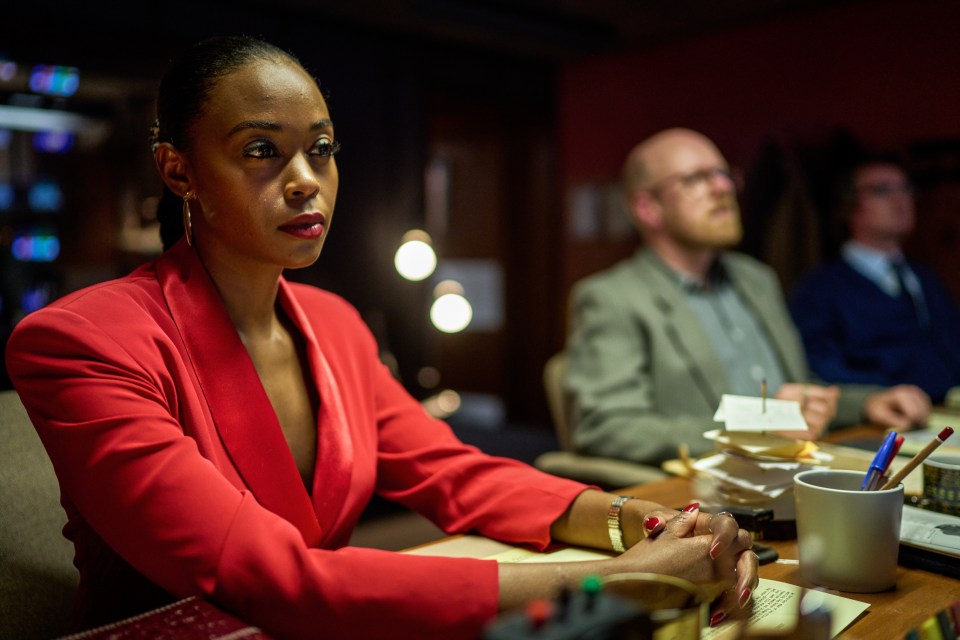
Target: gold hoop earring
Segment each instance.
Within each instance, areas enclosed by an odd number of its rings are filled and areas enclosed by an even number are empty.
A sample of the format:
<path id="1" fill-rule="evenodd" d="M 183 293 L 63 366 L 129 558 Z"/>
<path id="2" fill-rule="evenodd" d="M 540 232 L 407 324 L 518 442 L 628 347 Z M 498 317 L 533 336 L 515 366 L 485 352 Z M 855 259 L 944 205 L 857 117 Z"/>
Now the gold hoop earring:
<path id="1" fill-rule="evenodd" d="M 192 246 L 192 217 L 189 202 L 194 196 L 193 190 L 188 190 L 183 196 L 183 219 L 184 233 L 188 246 Z"/>

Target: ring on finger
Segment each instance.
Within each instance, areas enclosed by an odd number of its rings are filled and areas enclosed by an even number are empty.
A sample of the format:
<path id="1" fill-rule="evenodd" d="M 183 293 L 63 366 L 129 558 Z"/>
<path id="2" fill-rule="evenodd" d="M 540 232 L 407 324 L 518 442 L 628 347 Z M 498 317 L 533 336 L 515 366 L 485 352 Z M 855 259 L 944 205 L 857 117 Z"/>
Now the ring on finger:
<path id="1" fill-rule="evenodd" d="M 733 514 L 727 511 L 721 511 L 712 515 L 710 522 L 712 524 L 714 520 L 718 517 L 722 516 L 726 516 L 734 519 L 735 522 L 735 519 L 733 515 Z"/>

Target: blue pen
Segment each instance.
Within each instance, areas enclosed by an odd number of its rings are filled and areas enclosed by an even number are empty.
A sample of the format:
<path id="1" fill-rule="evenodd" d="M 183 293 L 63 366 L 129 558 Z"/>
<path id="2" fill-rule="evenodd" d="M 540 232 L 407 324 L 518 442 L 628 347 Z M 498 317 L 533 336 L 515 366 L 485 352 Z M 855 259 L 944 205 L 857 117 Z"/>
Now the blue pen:
<path id="1" fill-rule="evenodd" d="M 871 463 L 861 486 L 861 490 L 869 490 L 876 480 L 883 474 L 888 462 L 891 458 L 891 453 L 898 434 L 892 430 L 885 438 L 883 443 L 874 457 Z"/>
<path id="2" fill-rule="evenodd" d="M 879 489 L 879 488 L 887 476 L 887 473 L 893 460 L 897 456 L 905 437 L 901 434 L 897 434 L 894 444 L 890 449 L 889 453 L 884 463 L 884 468 L 878 475 L 874 477 L 870 485 L 867 490 L 871 491 Z"/>

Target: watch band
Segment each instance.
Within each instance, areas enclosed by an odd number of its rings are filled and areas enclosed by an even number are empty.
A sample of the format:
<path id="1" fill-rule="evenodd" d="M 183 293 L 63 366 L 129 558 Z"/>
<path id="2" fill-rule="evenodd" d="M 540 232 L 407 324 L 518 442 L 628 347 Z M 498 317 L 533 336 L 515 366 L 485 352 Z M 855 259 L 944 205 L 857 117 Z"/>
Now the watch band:
<path id="1" fill-rule="evenodd" d="M 612 503 L 608 511 L 607 518 L 607 523 L 610 540 L 613 550 L 619 553 L 624 552 L 625 548 L 623 542 L 623 534 L 621 518 L 621 508 L 624 503 L 633 498 L 632 496 L 618 496 Z"/>

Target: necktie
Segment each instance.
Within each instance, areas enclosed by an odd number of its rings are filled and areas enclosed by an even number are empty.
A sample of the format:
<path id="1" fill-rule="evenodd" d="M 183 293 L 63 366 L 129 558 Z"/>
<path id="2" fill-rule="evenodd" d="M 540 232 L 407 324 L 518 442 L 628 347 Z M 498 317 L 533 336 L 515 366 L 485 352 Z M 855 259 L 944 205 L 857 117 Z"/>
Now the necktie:
<path id="1" fill-rule="evenodd" d="M 891 266 L 900 287 L 900 296 L 905 298 L 910 304 L 920 326 L 926 326 L 928 318 L 925 303 L 922 295 L 922 291 L 915 291 L 908 285 L 906 276 L 910 273 L 906 263 L 902 260 L 892 260 Z"/>

